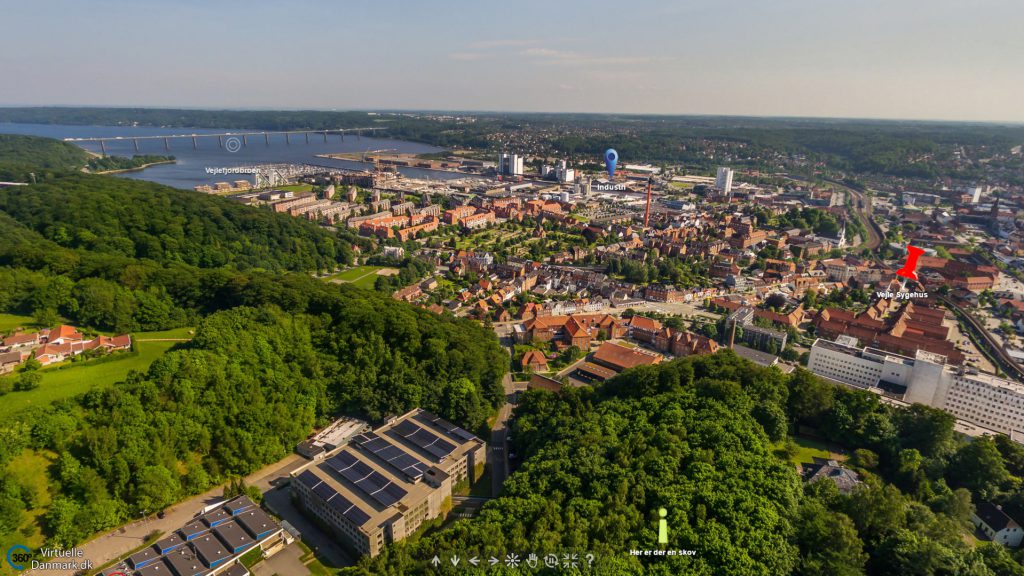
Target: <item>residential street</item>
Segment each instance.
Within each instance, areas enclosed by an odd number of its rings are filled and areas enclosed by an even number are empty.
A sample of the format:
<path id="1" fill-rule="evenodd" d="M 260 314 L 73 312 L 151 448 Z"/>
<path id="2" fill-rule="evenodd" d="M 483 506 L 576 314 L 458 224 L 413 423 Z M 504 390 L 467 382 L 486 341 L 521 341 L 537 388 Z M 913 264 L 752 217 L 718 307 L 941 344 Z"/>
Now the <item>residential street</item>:
<path id="1" fill-rule="evenodd" d="M 178 528 L 190 521 L 204 506 L 217 502 L 222 496 L 224 487 L 218 487 L 200 495 L 194 496 L 165 510 L 164 518 L 160 519 L 153 515 L 100 536 L 79 546 L 83 553 L 83 558 L 92 561 L 94 565 L 99 566 L 119 557 L 142 545 L 147 535 L 158 530 L 165 534 Z M 281 460 L 264 468 L 245 478 L 246 483 L 266 492 L 271 486 L 271 482 L 286 475 L 306 460 L 300 456 L 293 453 Z M 55 570 L 25 571 L 34 576 L 67 576 L 67 571 Z"/>

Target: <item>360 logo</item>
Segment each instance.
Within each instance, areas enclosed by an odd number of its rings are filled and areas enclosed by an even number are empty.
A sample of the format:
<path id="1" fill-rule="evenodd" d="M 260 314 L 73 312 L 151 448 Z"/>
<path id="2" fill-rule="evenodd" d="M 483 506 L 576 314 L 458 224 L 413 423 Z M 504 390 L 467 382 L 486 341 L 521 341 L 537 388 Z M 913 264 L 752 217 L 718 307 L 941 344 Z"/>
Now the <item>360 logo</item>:
<path id="1" fill-rule="evenodd" d="M 27 547 L 23 545 L 14 545 L 9 548 L 6 557 L 8 564 L 14 569 L 20 571 L 25 569 L 25 563 L 31 560 L 32 556 L 31 550 Z"/>

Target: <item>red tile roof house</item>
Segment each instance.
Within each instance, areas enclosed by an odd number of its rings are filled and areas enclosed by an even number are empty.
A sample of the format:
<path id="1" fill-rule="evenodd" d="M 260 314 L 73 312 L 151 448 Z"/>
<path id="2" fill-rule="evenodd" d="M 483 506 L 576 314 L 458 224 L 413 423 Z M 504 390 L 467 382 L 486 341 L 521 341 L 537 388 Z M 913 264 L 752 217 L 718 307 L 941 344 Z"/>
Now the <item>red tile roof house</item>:
<path id="1" fill-rule="evenodd" d="M 26 351 L 11 351 L 13 352 L 0 353 L 0 375 L 12 371 L 27 358 L 29 353 Z"/>
<path id="2" fill-rule="evenodd" d="M 530 350 L 524 354 L 520 362 L 522 369 L 534 372 L 544 372 L 548 370 L 547 360 L 543 353 L 538 350 Z"/>
<path id="3" fill-rule="evenodd" d="M 78 352 L 74 352 L 72 344 L 51 344 L 47 343 L 34 351 L 34 358 L 43 366 L 63 361 L 83 351 L 79 342 L 78 347 Z"/>
<path id="4" fill-rule="evenodd" d="M 645 351 L 641 349 L 632 349 L 610 342 L 604 342 L 592 356 L 592 362 L 618 372 L 642 365 L 651 365 L 660 363 L 664 358 L 661 354 Z"/>
<path id="5" fill-rule="evenodd" d="M 9 352 L 26 348 L 33 348 L 41 343 L 42 339 L 40 333 L 34 332 L 32 333 L 16 333 L 4 338 L 0 347 L 0 352 Z"/>
<path id="6" fill-rule="evenodd" d="M 46 341 L 49 344 L 69 344 L 80 343 L 84 341 L 84 337 L 75 327 L 67 325 L 61 325 L 50 331 L 49 335 Z"/>
<path id="7" fill-rule="evenodd" d="M 627 321 L 630 336 L 637 340 L 649 343 L 653 343 L 656 337 L 662 329 L 662 325 L 658 320 L 638 315 L 635 315 Z"/>
<path id="8" fill-rule="evenodd" d="M 65 330 L 62 336 L 58 329 L 72 327 L 60 327 L 52 333 L 57 333 L 60 343 L 49 342 L 36 349 L 34 353 L 35 359 L 45 366 L 51 364 L 64 361 L 84 352 L 98 349 L 107 353 L 119 350 L 127 350 L 131 348 L 131 338 L 128 334 L 111 337 L 100 336 L 88 341 L 73 339 L 82 335 L 72 329 L 71 333 Z"/>
<path id="9" fill-rule="evenodd" d="M 111 337 L 104 336 L 100 336 L 84 344 L 84 350 L 101 349 L 106 352 L 110 352 L 120 350 L 127 350 L 131 348 L 131 339 L 130 335 L 125 334 L 117 336 Z"/>

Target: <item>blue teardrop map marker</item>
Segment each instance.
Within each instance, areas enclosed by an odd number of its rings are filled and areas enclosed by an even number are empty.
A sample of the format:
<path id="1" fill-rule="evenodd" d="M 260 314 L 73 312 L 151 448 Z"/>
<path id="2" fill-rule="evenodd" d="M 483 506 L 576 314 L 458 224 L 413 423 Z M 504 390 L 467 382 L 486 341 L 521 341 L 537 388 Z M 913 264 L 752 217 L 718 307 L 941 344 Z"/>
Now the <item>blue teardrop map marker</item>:
<path id="1" fill-rule="evenodd" d="M 606 167 L 609 175 L 610 180 L 614 178 L 614 173 L 616 166 L 618 158 L 618 154 L 615 149 L 610 149 L 606 150 L 604 155 Z"/>

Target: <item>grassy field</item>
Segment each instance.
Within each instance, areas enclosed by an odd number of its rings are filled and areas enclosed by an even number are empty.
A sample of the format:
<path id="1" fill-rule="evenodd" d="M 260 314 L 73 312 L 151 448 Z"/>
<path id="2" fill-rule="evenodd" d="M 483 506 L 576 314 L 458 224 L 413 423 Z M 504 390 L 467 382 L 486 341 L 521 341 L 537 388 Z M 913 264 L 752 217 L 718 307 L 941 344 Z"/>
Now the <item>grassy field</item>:
<path id="1" fill-rule="evenodd" d="M 313 190 L 313 185 L 309 184 L 298 184 L 294 185 L 287 185 L 274 188 L 283 191 L 300 192 L 305 192 Z"/>
<path id="2" fill-rule="evenodd" d="M 781 457 L 786 458 L 794 465 L 802 463 L 813 463 L 815 457 L 819 458 L 840 460 L 844 459 L 841 455 L 830 452 L 825 444 L 818 441 L 805 438 L 793 437 L 792 439 L 797 448 L 796 452 L 791 456 L 787 456 L 785 446 L 780 444 L 776 448 L 775 452 Z"/>
<path id="3" fill-rule="evenodd" d="M 12 331 L 17 328 L 40 328 L 41 326 L 37 325 L 32 317 L 10 314 L 0 314 L 0 334 L 5 334 Z"/>
<path id="4" fill-rule="evenodd" d="M 161 340 L 165 339 L 182 340 L 190 340 L 195 329 L 185 327 L 162 331 L 146 332 L 142 332 L 135 335 L 135 340 Z"/>
<path id="5" fill-rule="evenodd" d="M 45 406 L 55 401 L 72 397 L 85 392 L 95 386 L 106 386 L 125 379 L 130 370 L 144 371 L 148 369 L 149 365 L 177 343 L 173 341 L 139 341 L 155 338 L 189 339 L 188 328 L 157 332 L 143 332 L 134 334 L 136 353 L 120 353 L 121 357 L 105 362 L 92 364 L 86 363 L 79 364 L 67 363 L 41 369 L 42 380 L 39 387 L 31 391 L 12 392 L 6 395 L 0 403 L 0 418 L 6 418 L 19 411 L 34 406 Z M 9 375 L 3 377 L 13 379 L 17 375 Z"/>
<path id="6" fill-rule="evenodd" d="M 263 552 L 258 546 L 240 556 L 240 561 L 246 568 L 250 568 L 261 561 Z"/>
<path id="7" fill-rule="evenodd" d="M 323 278 L 328 281 L 347 283 L 352 283 L 361 288 L 373 290 L 376 280 L 378 271 L 385 269 L 387 267 L 379 266 L 360 266 Z"/>
<path id="8" fill-rule="evenodd" d="M 38 531 L 42 521 L 41 517 L 46 513 L 51 502 L 51 498 L 49 490 L 47 469 L 56 461 L 57 455 L 51 452 L 38 452 L 27 449 L 8 463 L 7 470 L 17 484 L 27 486 L 35 496 L 33 509 L 28 511 L 21 526 L 21 532 L 24 538 L 18 542 L 35 550 L 44 544 L 44 536 Z"/>

